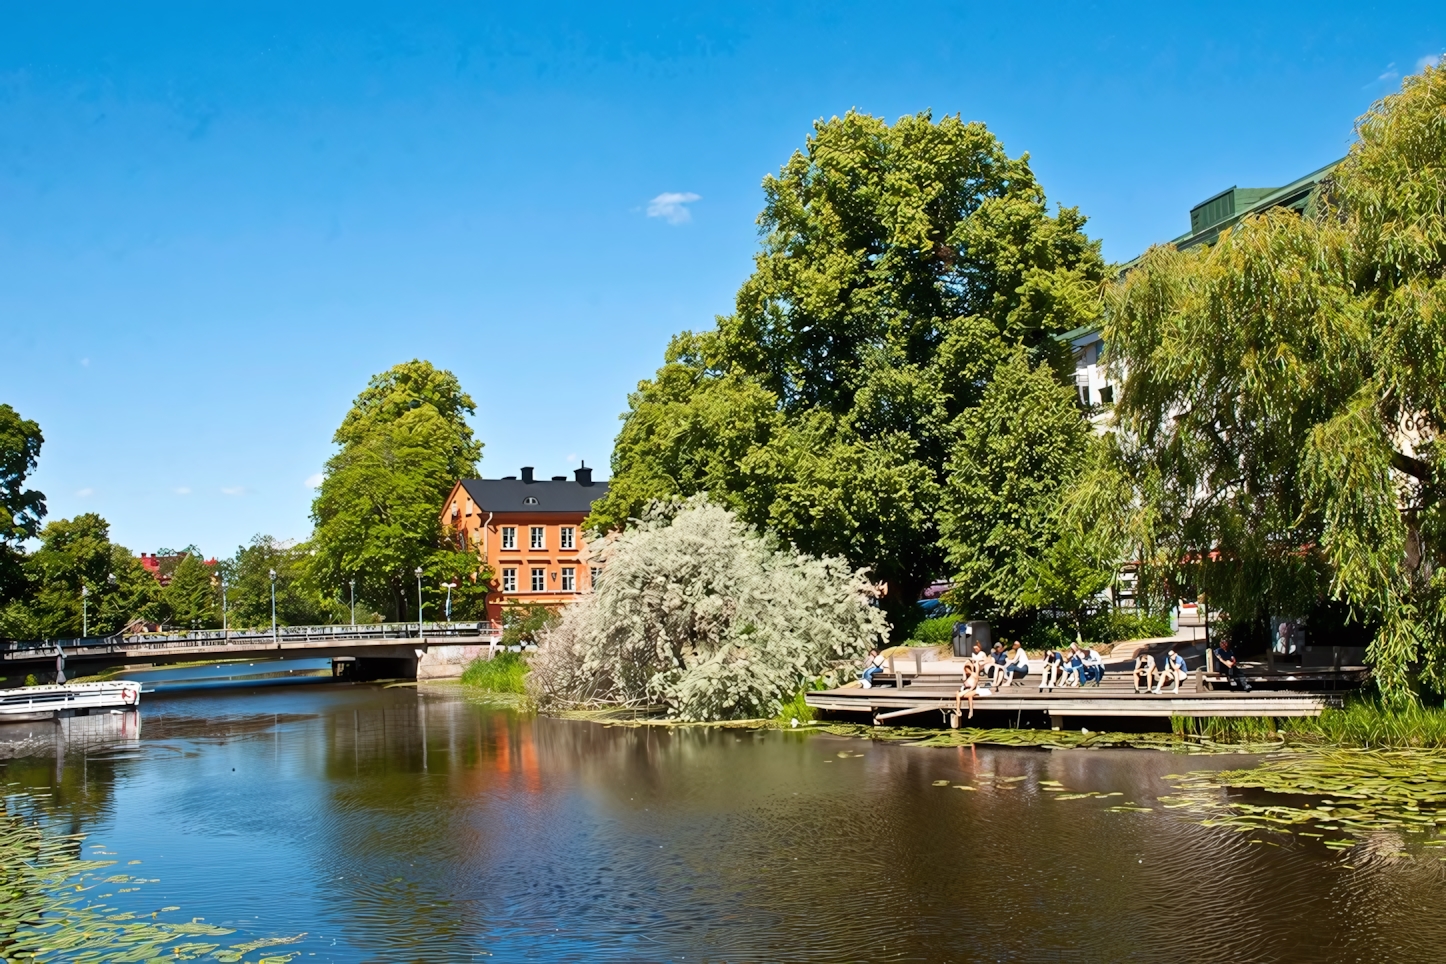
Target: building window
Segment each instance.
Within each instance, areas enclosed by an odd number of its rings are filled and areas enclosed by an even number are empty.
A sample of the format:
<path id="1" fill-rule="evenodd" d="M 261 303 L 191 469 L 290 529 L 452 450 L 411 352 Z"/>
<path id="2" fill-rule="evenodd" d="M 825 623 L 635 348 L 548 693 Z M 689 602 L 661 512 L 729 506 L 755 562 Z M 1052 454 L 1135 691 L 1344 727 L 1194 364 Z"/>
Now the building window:
<path id="1" fill-rule="evenodd" d="M 1105 385 L 1100 388 L 1099 393 L 1101 403 L 1105 405 L 1113 404 L 1113 396 L 1114 394 L 1112 385 Z"/>
<path id="2" fill-rule="evenodd" d="M 540 550 L 545 548 L 544 526 L 532 526 L 530 529 L 530 548 L 533 550 Z"/>
<path id="3" fill-rule="evenodd" d="M 470 516 L 474 514 L 474 505 L 473 500 L 469 498 L 466 502 L 466 515 Z"/>
<path id="4" fill-rule="evenodd" d="M 533 592 L 543 592 L 546 588 L 546 570 L 542 568 L 531 568 L 531 587 Z"/>
<path id="5" fill-rule="evenodd" d="M 502 550 L 515 550 L 517 547 L 517 528 L 514 526 L 504 526 L 502 529 Z"/>
<path id="6" fill-rule="evenodd" d="M 502 592 L 517 592 L 517 568 L 504 568 L 502 571 Z"/>
<path id="7" fill-rule="evenodd" d="M 576 571 L 574 567 L 562 567 L 561 572 L 561 590 L 569 592 L 576 591 L 576 582 L 575 573 Z"/>
<path id="8" fill-rule="evenodd" d="M 591 586 L 596 587 L 597 584 L 602 571 L 600 567 L 594 566 L 590 568 L 590 582 Z"/>
<path id="9" fill-rule="evenodd" d="M 560 535 L 560 544 L 562 549 L 567 550 L 572 550 L 576 548 L 575 531 L 575 527 L 562 527 Z"/>

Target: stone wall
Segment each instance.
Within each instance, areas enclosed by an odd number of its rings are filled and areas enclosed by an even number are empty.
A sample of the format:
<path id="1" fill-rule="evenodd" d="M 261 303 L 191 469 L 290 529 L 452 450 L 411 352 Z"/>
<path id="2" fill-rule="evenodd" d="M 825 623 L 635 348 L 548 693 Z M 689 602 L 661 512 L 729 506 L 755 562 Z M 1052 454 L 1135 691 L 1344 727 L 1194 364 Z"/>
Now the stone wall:
<path id="1" fill-rule="evenodd" d="M 441 645 L 429 645 L 423 650 L 419 650 L 416 677 L 419 681 L 460 678 L 464 670 L 473 660 L 488 653 L 489 647 L 484 644 L 445 644 Z"/>

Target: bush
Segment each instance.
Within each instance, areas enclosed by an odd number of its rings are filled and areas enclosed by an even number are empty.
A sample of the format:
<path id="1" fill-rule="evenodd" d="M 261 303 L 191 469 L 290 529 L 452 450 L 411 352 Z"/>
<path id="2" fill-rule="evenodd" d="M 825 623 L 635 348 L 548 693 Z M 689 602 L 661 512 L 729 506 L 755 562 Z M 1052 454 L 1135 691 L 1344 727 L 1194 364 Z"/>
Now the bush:
<path id="1" fill-rule="evenodd" d="M 536 604 L 513 604 L 502 612 L 503 629 L 499 643 L 504 646 L 535 645 L 543 632 L 557 622 L 559 617 L 556 610 L 544 605 Z"/>
<path id="2" fill-rule="evenodd" d="M 526 691 L 525 678 L 528 668 L 527 662 L 521 654 L 508 651 L 500 651 L 491 658 L 478 658 L 467 667 L 460 680 L 465 685 L 488 692 L 521 694 Z"/>
<path id="3" fill-rule="evenodd" d="M 544 633 L 532 660 L 528 686 L 542 706 L 662 706 L 670 716 L 686 720 L 773 717 L 807 683 L 821 677 L 833 680 L 847 667 L 852 674 L 869 645 L 888 629 L 882 612 L 870 604 L 872 588 L 864 574 L 836 558 L 818 559 L 783 548 L 745 526 L 730 512 L 697 495 L 688 501 L 653 505 L 631 528 L 593 547 L 605 570 L 594 591 L 563 611 L 560 623 Z"/>
<path id="4" fill-rule="evenodd" d="M 943 616 L 924 620 L 916 626 L 909 644 L 929 645 L 933 646 L 942 645 L 947 645 L 951 642 L 954 625 L 960 620 L 956 616 Z"/>
<path id="5" fill-rule="evenodd" d="M 1153 614 L 1142 611 L 1113 609 L 1104 614 L 1104 630 L 1108 640 L 1112 642 L 1173 636 L 1175 631 L 1171 628 L 1169 614 Z"/>

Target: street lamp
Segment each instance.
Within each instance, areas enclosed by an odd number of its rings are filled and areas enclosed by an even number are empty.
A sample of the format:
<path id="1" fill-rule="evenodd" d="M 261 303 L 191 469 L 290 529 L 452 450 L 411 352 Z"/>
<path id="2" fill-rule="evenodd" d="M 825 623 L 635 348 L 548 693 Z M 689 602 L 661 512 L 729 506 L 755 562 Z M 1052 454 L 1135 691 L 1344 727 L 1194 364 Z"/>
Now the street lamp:
<path id="1" fill-rule="evenodd" d="M 451 601 L 452 589 L 456 588 L 457 584 L 454 580 L 441 584 L 447 589 L 447 593 L 445 607 L 445 621 L 451 623 Z"/>
<path id="2" fill-rule="evenodd" d="M 226 579 L 222 577 L 221 582 L 221 586 L 223 598 L 223 642 L 229 642 L 228 606 L 227 589 L 228 588 Z"/>
<path id="3" fill-rule="evenodd" d="M 417 579 L 418 597 L 419 639 L 424 637 L 423 618 L 422 583 L 423 570 L 419 565 L 415 570 L 415 575 Z"/>
<path id="4" fill-rule="evenodd" d="M 82 638 L 88 636 L 88 599 L 89 591 L 87 586 L 82 585 L 81 592 L 83 611 L 83 621 Z"/>
<path id="5" fill-rule="evenodd" d="M 278 630 L 277 632 L 276 600 L 275 591 L 277 574 L 274 568 L 269 570 L 269 575 L 271 587 L 271 600 L 273 641 L 277 649 L 280 649 Z"/>
<path id="6" fill-rule="evenodd" d="M 355 619 L 355 577 L 349 579 L 350 593 L 351 626 L 354 628 L 356 624 Z"/>

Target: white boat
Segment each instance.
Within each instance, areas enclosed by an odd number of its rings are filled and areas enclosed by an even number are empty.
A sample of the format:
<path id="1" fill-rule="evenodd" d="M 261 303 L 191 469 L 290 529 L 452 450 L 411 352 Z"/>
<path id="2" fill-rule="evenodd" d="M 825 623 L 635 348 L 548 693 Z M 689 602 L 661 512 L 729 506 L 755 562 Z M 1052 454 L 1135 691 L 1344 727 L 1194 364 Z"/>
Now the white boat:
<path id="1" fill-rule="evenodd" d="M 137 709 L 141 695 L 141 684 L 133 681 L 114 680 L 102 682 L 50 684 L 0 690 L 0 722 L 47 719 L 118 710 Z"/>

